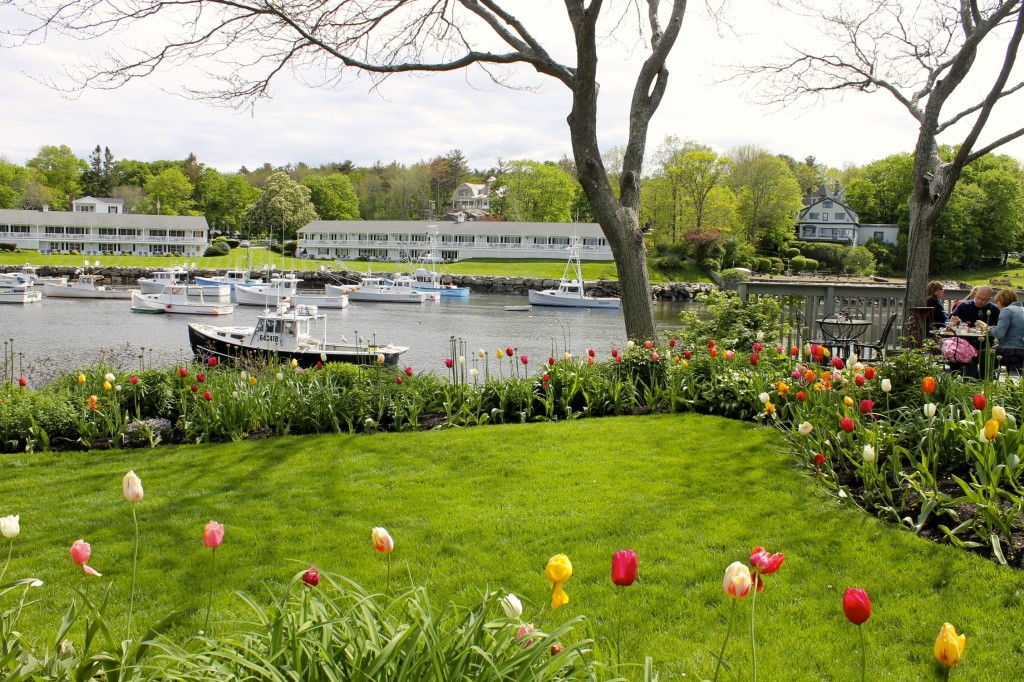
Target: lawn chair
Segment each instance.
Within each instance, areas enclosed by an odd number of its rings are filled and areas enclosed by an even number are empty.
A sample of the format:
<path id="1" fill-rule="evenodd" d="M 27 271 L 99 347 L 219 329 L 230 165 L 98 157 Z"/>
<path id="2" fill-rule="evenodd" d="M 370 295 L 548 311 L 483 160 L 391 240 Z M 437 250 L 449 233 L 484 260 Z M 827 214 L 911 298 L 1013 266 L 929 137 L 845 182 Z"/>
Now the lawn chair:
<path id="1" fill-rule="evenodd" d="M 895 312 L 890 315 L 877 341 L 868 343 L 853 342 L 854 350 L 861 359 L 873 360 L 878 359 L 885 360 L 886 352 L 886 345 L 899 313 Z"/>

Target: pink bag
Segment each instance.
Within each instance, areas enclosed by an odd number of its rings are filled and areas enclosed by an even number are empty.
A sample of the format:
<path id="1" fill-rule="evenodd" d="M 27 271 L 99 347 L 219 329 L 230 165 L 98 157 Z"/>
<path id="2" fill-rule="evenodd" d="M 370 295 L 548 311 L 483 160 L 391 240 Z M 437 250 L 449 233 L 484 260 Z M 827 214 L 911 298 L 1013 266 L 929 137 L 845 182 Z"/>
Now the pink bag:
<path id="1" fill-rule="evenodd" d="M 978 354 L 976 349 L 969 343 L 965 339 L 957 337 L 948 337 L 941 340 L 942 355 L 947 361 L 961 364 L 971 362 Z"/>

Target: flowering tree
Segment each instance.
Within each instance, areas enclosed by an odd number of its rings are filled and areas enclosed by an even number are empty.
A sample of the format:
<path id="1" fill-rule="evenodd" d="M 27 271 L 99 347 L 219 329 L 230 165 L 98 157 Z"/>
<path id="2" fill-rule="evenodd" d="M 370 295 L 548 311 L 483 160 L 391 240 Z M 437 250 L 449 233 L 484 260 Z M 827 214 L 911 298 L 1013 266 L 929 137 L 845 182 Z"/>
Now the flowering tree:
<path id="1" fill-rule="evenodd" d="M 996 106 L 1024 87 L 1024 83 L 1009 80 L 1024 32 L 1024 0 L 925 0 L 921 2 L 874 0 L 853 3 L 840 0 L 776 0 L 778 4 L 810 19 L 816 29 L 806 34 L 826 38 L 822 47 L 793 47 L 792 53 L 775 62 L 743 70 L 746 75 L 764 78 L 763 95 L 768 103 L 787 105 L 804 98 L 819 99 L 849 91 L 890 94 L 918 124 L 918 134 L 914 149 L 913 186 L 909 199 L 908 276 L 907 301 L 923 302 L 929 274 L 929 249 L 933 231 L 966 165 L 1024 134 L 1024 127 L 1006 131 L 987 143 L 979 142 Z M 940 137 L 955 150 L 946 158 L 940 157 Z M 1001 56 L 993 61 L 986 60 L 985 51 Z"/>
<path id="2" fill-rule="evenodd" d="M 666 62 L 680 32 L 687 0 L 566 0 L 564 4 L 573 43 L 575 64 L 558 60 L 512 12 L 522 9 L 522 1 L 478 0 L 329 0 L 321 3 L 298 0 L 123 0 L 0 0 L 0 7 L 13 8 L 33 21 L 24 32 L 6 32 L 24 41 L 44 40 L 52 31 L 87 38 L 117 33 L 119 40 L 140 36 L 131 48 L 112 52 L 80 74 L 79 87 L 113 88 L 181 63 L 220 63 L 228 68 L 213 68 L 221 88 L 192 92 L 196 96 L 245 107 L 268 95 L 272 80 L 283 71 L 322 72 L 325 86 L 336 85 L 351 73 L 368 74 L 375 84 L 395 74 L 477 68 L 498 84 L 507 84 L 511 67 L 522 65 L 563 84 L 572 94 L 572 107 L 567 120 L 579 180 L 612 249 L 619 273 L 627 335 L 650 339 L 655 333 L 644 242 L 638 219 L 641 174 L 649 122 L 662 101 L 669 80 Z M 608 36 L 636 30 L 649 53 L 637 72 L 629 113 L 629 131 L 617 195 L 605 172 L 597 137 L 598 90 L 598 45 Z M 536 15 L 539 22 L 551 23 L 552 7 Z"/>

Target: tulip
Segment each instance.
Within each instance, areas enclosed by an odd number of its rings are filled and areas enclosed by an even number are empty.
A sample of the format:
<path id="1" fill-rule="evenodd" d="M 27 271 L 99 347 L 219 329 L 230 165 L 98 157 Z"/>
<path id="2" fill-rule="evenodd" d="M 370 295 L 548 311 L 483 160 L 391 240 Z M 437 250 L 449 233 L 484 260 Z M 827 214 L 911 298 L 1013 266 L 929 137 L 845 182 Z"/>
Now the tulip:
<path id="1" fill-rule="evenodd" d="M 533 624 L 523 624 L 517 631 L 517 639 L 521 639 L 528 638 L 534 632 L 535 628 Z M 524 646 L 529 647 L 533 643 L 532 639 L 525 642 Z"/>
<path id="2" fill-rule="evenodd" d="M 283 373 L 281 372 L 277 372 L 279 373 L 276 373 L 275 377 L 277 381 L 282 381 L 284 377 Z"/>
<path id="3" fill-rule="evenodd" d="M 187 376 L 187 371 L 184 367 L 180 367 L 178 370 L 179 376 L 183 378 Z"/>
<path id="4" fill-rule="evenodd" d="M 797 346 L 792 346 L 790 349 L 790 355 L 794 357 L 798 355 L 799 354 L 799 350 Z"/>
<path id="5" fill-rule="evenodd" d="M 708 345 L 709 349 L 715 347 L 716 345 L 716 343 L 714 339 L 710 339 L 708 342 Z"/>
<path id="6" fill-rule="evenodd" d="M 634 550 L 630 549 L 617 552 L 613 555 L 612 564 L 612 580 L 614 584 L 623 587 L 632 585 L 637 576 L 638 566 L 638 560 Z"/>
<path id="7" fill-rule="evenodd" d="M 444 361 L 446 368 L 452 368 L 454 363 L 452 358 L 446 358 Z"/>
<path id="8" fill-rule="evenodd" d="M 248 379 L 248 383 L 252 386 L 256 386 L 258 382 L 258 381 L 255 376 L 250 376 Z"/>
<path id="9" fill-rule="evenodd" d="M 572 565 L 568 557 L 563 554 L 559 554 L 552 557 L 547 564 L 545 571 L 545 575 L 550 584 L 553 589 L 551 603 L 551 608 L 556 609 L 568 603 L 569 599 L 563 588 L 564 583 L 570 579 L 572 575 Z"/>
<path id="10" fill-rule="evenodd" d="M 622 363 L 623 359 L 623 356 L 620 355 L 615 357 L 615 361 L 618 363 Z"/>
<path id="11" fill-rule="evenodd" d="M 198 391 L 198 387 L 196 384 L 192 384 L 190 388 L 193 393 L 197 393 Z"/>
<path id="12" fill-rule="evenodd" d="M 869 399 L 864 399 L 860 401 L 859 407 L 862 414 L 867 414 L 871 412 L 873 408 L 873 402 Z"/>
<path id="13" fill-rule="evenodd" d="M 90 395 L 88 399 L 88 409 L 96 411 L 98 408 L 98 397 L 95 395 Z"/>
<path id="14" fill-rule="evenodd" d="M 934 656 L 938 662 L 950 668 L 956 666 L 959 662 L 965 650 L 966 638 L 963 634 L 958 635 L 953 625 L 949 623 L 944 623 L 935 642 L 934 651 Z"/>
<path id="15" fill-rule="evenodd" d="M 752 366 L 756 366 L 758 364 L 759 360 L 759 354 L 755 353 L 751 355 L 750 354 L 749 361 Z"/>
<path id="16" fill-rule="evenodd" d="M 396 376 L 395 379 L 396 384 L 401 385 L 402 385 L 403 381 L 402 377 L 400 376 Z"/>
<path id="17" fill-rule="evenodd" d="M 763 349 L 763 345 L 759 342 L 755 342 L 752 346 L 752 350 L 756 353 L 760 353 Z"/>
<path id="18" fill-rule="evenodd" d="M 756 547 L 751 551 L 750 564 L 756 574 L 760 574 L 767 575 L 775 573 L 781 566 L 784 560 L 784 553 L 771 554 L 762 547 Z M 759 591 L 762 586 L 759 584 Z"/>
<path id="19" fill-rule="evenodd" d="M 563 355 L 563 361 L 568 362 L 572 360 L 572 354 L 568 352 L 564 352 Z"/>
<path id="20" fill-rule="evenodd" d="M 803 421 L 798 428 L 798 433 L 802 436 L 809 436 L 813 429 L 813 424 L 807 421 Z"/>
<path id="21" fill-rule="evenodd" d="M 992 411 L 992 418 L 999 423 L 1004 423 L 1007 419 L 1007 414 L 1005 408 L 1001 406 L 993 406 Z"/>
<path id="22" fill-rule="evenodd" d="M 320 575 L 316 568 L 312 565 L 307 568 L 307 570 L 302 574 L 301 579 L 303 583 L 311 587 L 317 587 L 320 581 Z"/>
<path id="23" fill-rule="evenodd" d="M 205 547 L 215 550 L 219 547 L 223 540 L 224 534 L 224 525 L 212 520 L 205 525 L 203 532 L 202 540 Z"/>
<path id="24" fill-rule="evenodd" d="M 516 595 L 509 593 L 500 600 L 500 604 L 506 616 L 510 619 L 517 619 L 521 617 L 522 613 L 522 604 L 520 600 Z"/>
<path id="25" fill-rule="evenodd" d="M 506 347 L 505 353 L 507 356 L 511 358 L 514 354 L 514 350 L 512 347 L 508 347 L 507 349 Z"/>
<path id="26" fill-rule="evenodd" d="M 0 534 L 6 539 L 13 541 L 20 533 L 20 515 L 10 515 L 5 517 L 0 518 Z"/>
<path id="27" fill-rule="evenodd" d="M 725 359 L 730 361 L 734 359 L 735 354 L 733 350 L 729 349 L 730 350 L 726 350 L 724 355 Z"/>
<path id="28" fill-rule="evenodd" d="M 673 337 L 669 340 L 668 344 L 670 348 L 675 348 L 677 344 L 677 339 Z"/>
<path id="29" fill-rule="evenodd" d="M 876 458 L 876 452 L 874 447 L 870 444 L 866 444 L 863 449 L 863 458 L 866 463 L 873 463 Z"/>
<path id="30" fill-rule="evenodd" d="M 496 357 L 501 360 L 504 356 L 504 351 L 500 348 L 498 348 L 496 352 Z"/>
<path id="31" fill-rule="evenodd" d="M 87 381 L 85 375 L 80 373 L 77 378 L 79 384 L 83 384 Z"/>
<path id="32" fill-rule="evenodd" d="M 387 530 L 381 527 L 374 527 L 371 534 L 374 547 L 380 553 L 388 554 L 392 552 L 394 547 L 393 540 Z"/>
<path id="33" fill-rule="evenodd" d="M 123 494 L 125 499 L 129 502 L 135 504 L 143 499 L 143 489 L 141 481 L 134 471 L 130 471 L 123 477 Z"/>
<path id="34" fill-rule="evenodd" d="M 520 355 L 520 360 L 523 365 L 528 365 L 529 361 L 527 355 Z"/>
<path id="35" fill-rule="evenodd" d="M 983 430 L 983 434 L 986 440 L 989 441 L 994 440 L 999 434 L 999 422 L 994 419 L 990 419 L 985 423 Z"/>
<path id="36" fill-rule="evenodd" d="M 138 377 L 134 375 L 130 377 L 129 382 L 129 383 L 133 385 L 138 385 L 139 381 Z"/>
<path id="37" fill-rule="evenodd" d="M 653 347 L 653 343 L 651 340 L 647 340 L 644 342 L 644 346 L 646 350 L 651 350 Z"/>
<path id="38" fill-rule="evenodd" d="M 784 351 L 784 346 L 780 343 L 775 345 L 775 350 L 777 355 L 782 355 Z"/>
<path id="39" fill-rule="evenodd" d="M 551 645 L 550 650 L 551 656 L 556 656 L 564 651 L 564 645 L 558 642 L 554 643 L 556 644 Z"/>
<path id="40" fill-rule="evenodd" d="M 980 410 L 984 410 L 986 406 L 986 397 L 982 394 L 976 394 L 973 398 L 973 403 L 976 409 Z"/>
<path id="41" fill-rule="evenodd" d="M 934 377 L 928 376 L 923 379 L 922 384 L 922 388 L 923 392 L 927 394 L 931 394 L 935 391 L 936 383 Z"/>
<path id="42" fill-rule="evenodd" d="M 843 598 L 843 610 L 848 620 L 855 625 L 861 625 L 869 619 L 871 614 L 871 604 L 867 592 L 859 588 L 848 588 L 845 592 Z"/>
<path id="43" fill-rule="evenodd" d="M 855 427 L 854 422 L 851 418 L 847 417 L 841 418 L 841 427 L 844 432 L 848 433 L 852 433 Z"/>
<path id="44" fill-rule="evenodd" d="M 410 367 L 405 367 L 404 371 L 407 377 L 412 377 L 413 375 L 413 369 Z"/>
<path id="45" fill-rule="evenodd" d="M 800 402 L 804 402 L 806 399 L 806 393 L 803 391 L 798 391 L 796 395 L 796 399 Z"/>
<path id="46" fill-rule="evenodd" d="M 886 378 L 882 380 L 881 385 L 882 391 L 885 393 L 889 393 L 892 389 L 892 385 L 890 379 Z"/>
<path id="47" fill-rule="evenodd" d="M 862 375 L 857 375 L 854 380 L 855 385 L 858 387 L 863 387 L 865 383 L 865 377 Z"/>
<path id="48" fill-rule="evenodd" d="M 655 352 L 651 354 L 650 359 L 651 361 L 657 363 L 660 359 L 660 355 L 656 352 Z"/>
<path id="49" fill-rule="evenodd" d="M 849 396 L 844 396 L 843 401 L 845 406 L 849 408 L 849 407 L 853 407 L 854 403 L 853 399 Z"/>
<path id="50" fill-rule="evenodd" d="M 618 354 L 618 349 L 614 348 L 612 348 L 610 353 L 612 357 L 616 357 Z"/>
<path id="51" fill-rule="evenodd" d="M 816 477 L 820 471 L 820 468 L 825 464 L 826 460 L 825 456 L 821 453 L 814 453 L 814 460 L 816 471 Z"/>
<path id="52" fill-rule="evenodd" d="M 725 595 L 735 600 L 740 600 L 745 598 L 749 595 L 752 585 L 752 580 L 750 572 L 747 566 L 741 562 L 737 561 L 729 565 L 726 570 L 723 579 L 723 591 Z"/>
<path id="53" fill-rule="evenodd" d="M 212 393 L 209 391 L 204 391 L 202 395 L 205 400 L 207 401 L 211 401 L 213 396 L 212 397 Z"/>
<path id="54" fill-rule="evenodd" d="M 871 380 L 875 378 L 876 374 L 876 370 L 873 367 L 869 366 L 864 369 L 864 375 L 867 380 Z"/>
<path id="55" fill-rule="evenodd" d="M 212 356 L 208 358 L 207 362 L 208 366 L 212 368 L 217 366 L 218 362 L 218 361 L 217 357 L 213 356 Z"/>
<path id="56" fill-rule="evenodd" d="M 471 377 L 476 378 L 478 375 L 478 370 L 475 368 L 471 368 L 469 373 Z"/>
<path id="57" fill-rule="evenodd" d="M 686 350 L 685 352 L 684 350 L 683 356 L 686 360 L 690 360 L 692 357 L 692 353 L 690 350 Z"/>
<path id="58" fill-rule="evenodd" d="M 761 392 L 758 397 L 762 404 L 766 404 L 771 401 L 770 400 L 770 394 L 766 392 Z"/>
<path id="59" fill-rule="evenodd" d="M 718 355 L 718 349 L 713 347 L 709 349 L 709 353 L 712 358 L 716 358 Z"/>
<path id="60" fill-rule="evenodd" d="M 74 563 L 81 566 L 84 573 L 96 577 L 101 577 L 103 575 L 86 565 L 91 555 L 91 546 L 81 538 L 72 544 L 70 551 L 72 559 Z"/>
<path id="61" fill-rule="evenodd" d="M 831 365 L 836 369 L 840 370 L 844 369 L 844 364 L 843 360 L 839 357 L 832 358 Z"/>
<path id="62" fill-rule="evenodd" d="M 107 391 L 109 391 L 113 389 L 112 385 L 109 381 L 105 380 L 103 383 L 103 389 Z"/>
<path id="63" fill-rule="evenodd" d="M 385 356 L 382 354 L 377 354 L 376 359 L 376 364 L 381 365 L 383 365 L 385 361 Z"/>
<path id="64" fill-rule="evenodd" d="M 198 383 L 204 383 L 205 381 L 205 374 L 201 373 L 197 373 L 195 378 Z"/>
<path id="65" fill-rule="evenodd" d="M 789 385 L 782 381 L 778 381 L 775 385 L 776 390 L 777 390 L 780 396 L 786 396 L 790 390 Z"/>
<path id="66" fill-rule="evenodd" d="M 776 409 L 774 404 L 770 402 L 766 403 L 765 404 L 765 412 L 769 415 L 774 414 L 775 410 Z"/>
<path id="67" fill-rule="evenodd" d="M 485 350 L 481 348 L 482 349 L 478 349 L 477 353 L 478 357 L 482 359 L 486 356 L 486 352 Z"/>
<path id="68" fill-rule="evenodd" d="M 935 416 L 937 408 L 936 404 L 932 403 L 926 403 L 923 407 L 923 411 L 924 415 L 928 418 L 932 418 Z"/>
<path id="69" fill-rule="evenodd" d="M 291 367 L 295 368 L 296 367 L 298 366 L 298 362 L 297 359 L 293 358 L 290 362 Z"/>

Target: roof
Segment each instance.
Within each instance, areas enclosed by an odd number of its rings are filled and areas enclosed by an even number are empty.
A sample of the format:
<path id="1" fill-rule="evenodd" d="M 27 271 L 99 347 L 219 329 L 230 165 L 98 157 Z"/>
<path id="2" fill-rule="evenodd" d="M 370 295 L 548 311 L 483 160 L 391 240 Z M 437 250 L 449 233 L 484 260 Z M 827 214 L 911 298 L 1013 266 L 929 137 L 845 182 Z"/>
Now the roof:
<path id="1" fill-rule="evenodd" d="M 333 221 L 319 220 L 311 222 L 297 231 L 302 234 L 333 232 L 426 234 L 431 232 L 436 228 L 440 235 L 485 235 L 554 236 L 573 235 L 583 238 L 605 237 L 598 223 L 515 222 L 509 221 L 473 221 L 457 223 L 440 221 Z"/>
<path id="2" fill-rule="evenodd" d="M 857 223 L 859 219 L 857 212 L 835 197 L 820 197 L 810 204 L 806 206 L 798 213 L 797 220 L 800 222 L 811 222 L 818 223 L 817 219 L 811 219 L 808 217 L 811 210 L 820 206 L 826 201 L 830 201 L 836 206 L 843 208 L 853 219 L 851 222 Z"/>
<path id="3" fill-rule="evenodd" d="M 111 204 L 119 204 L 123 205 L 125 203 L 124 199 L 105 197 L 99 197 L 85 196 L 73 200 L 73 203 L 92 201 L 96 201 Z"/>
<path id="4" fill-rule="evenodd" d="M 88 212 L 23 210 L 0 209 L 0 224 L 15 225 L 94 227 L 124 227 L 178 229 L 209 229 L 205 216 L 181 216 Z"/>

